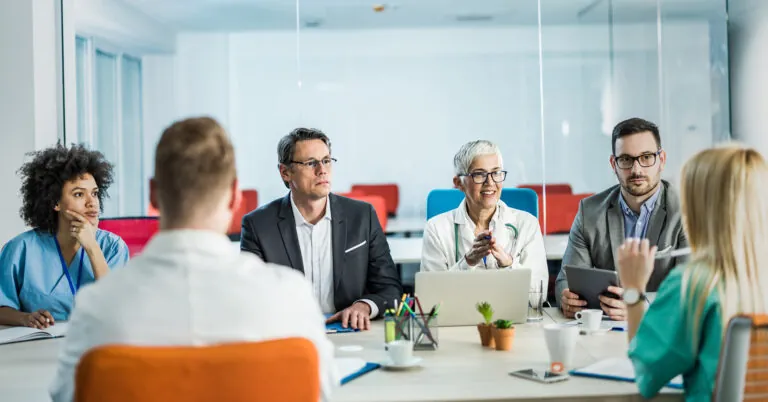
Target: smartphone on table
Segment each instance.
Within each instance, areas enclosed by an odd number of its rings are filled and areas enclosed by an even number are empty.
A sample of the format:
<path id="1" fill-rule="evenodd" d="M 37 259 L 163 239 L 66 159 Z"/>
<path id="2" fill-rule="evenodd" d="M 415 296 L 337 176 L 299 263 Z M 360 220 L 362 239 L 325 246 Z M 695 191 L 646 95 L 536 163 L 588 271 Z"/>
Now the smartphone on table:
<path id="1" fill-rule="evenodd" d="M 524 369 L 522 370 L 514 371 L 509 373 L 510 375 L 543 383 L 552 383 L 566 380 L 571 377 L 566 373 L 556 373 L 545 370 Z"/>

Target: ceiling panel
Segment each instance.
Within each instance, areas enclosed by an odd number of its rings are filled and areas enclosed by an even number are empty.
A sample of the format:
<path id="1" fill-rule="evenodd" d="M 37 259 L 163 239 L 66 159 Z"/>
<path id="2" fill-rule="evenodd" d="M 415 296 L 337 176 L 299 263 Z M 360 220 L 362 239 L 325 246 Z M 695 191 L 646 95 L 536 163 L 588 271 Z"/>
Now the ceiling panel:
<path id="1" fill-rule="evenodd" d="M 541 0 L 541 6 L 537 0 L 405 0 L 381 3 L 359 0 L 305 0 L 298 3 L 293 0 L 122 0 L 150 16 L 179 30 L 234 31 L 261 29 L 296 29 L 297 10 L 300 16 L 299 23 L 302 28 L 329 29 L 373 29 L 460 26 L 472 27 L 537 24 L 540 6 L 542 24 L 594 24 L 607 23 L 611 14 L 615 23 L 646 21 L 656 21 L 657 15 L 656 0 Z M 724 11 L 723 0 L 662 0 L 661 18 L 704 18 Z M 384 11 L 376 12 L 373 7 L 383 3 Z"/>

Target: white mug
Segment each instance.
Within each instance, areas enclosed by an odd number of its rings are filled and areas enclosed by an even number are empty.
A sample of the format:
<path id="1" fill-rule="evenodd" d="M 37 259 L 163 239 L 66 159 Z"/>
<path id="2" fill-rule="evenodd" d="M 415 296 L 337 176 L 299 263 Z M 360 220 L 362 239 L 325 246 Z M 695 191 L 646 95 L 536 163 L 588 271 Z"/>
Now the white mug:
<path id="1" fill-rule="evenodd" d="M 580 311 L 575 314 L 575 318 L 581 323 L 584 329 L 588 332 L 593 332 L 599 330 L 602 321 L 603 311 L 596 309 L 589 309 Z"/>
<path id="2" fill-rule="evenodd" d="M 571 367 L 573 354 L 579 331 L 578 327 L 573 325 L 549 324 L 544 327 L 545 339 L 550 358 L 550 371 L 557 373 L 565 372 Z"/>
<path id="3" fill-rule="evenodd" d="M 386 344 L 389 357 L 392 363 L 396 365 L 402 365 L 407 364 L 412 361 L 413 353 L 413 345 L 411 341 L 405 340 L 396 340 Z"/>

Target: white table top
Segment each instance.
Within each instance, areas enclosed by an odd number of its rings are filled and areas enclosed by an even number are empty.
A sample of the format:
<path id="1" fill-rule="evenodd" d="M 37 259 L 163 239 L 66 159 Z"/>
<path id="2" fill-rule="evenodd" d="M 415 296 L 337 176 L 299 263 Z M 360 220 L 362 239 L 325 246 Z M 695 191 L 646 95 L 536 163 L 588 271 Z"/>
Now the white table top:
<path id="1" fill-rule="evenodd" d="M 388 234 L 407 233 L 405 234 L 422 233 L 426 225 L 426 218 L 422 217 L 397 217 L 388 219 L 385 232 Z"/>
<path id="2" fill-rule="evenodd" d="M 387 240 L 389 245 L 392 258 L 396 264 L 409 263 L 420 263 L 421 259 L 422 245 L 422 238 L 405 238 L 389 237 Z M 549 235 L 544 237 L 544 244 L 548 260 L 558 260 L 562 259 L 568 240 L 568 235 L 562 234 L 557 235 Z"/>
<path id="3" fill-rule="evenodd" d="M 414 352 L 424 359 L 421 368 L 405 372 L 392 372 L 380 369 L 365 375 L 335 390 L 332 396 L 332 401 L 414 401 L 579 401 L 588 398 L 598 398 L 602 401 L 642 401 L 635 384 L 589 378 L 573 377 L 566 381 L 546 385 L 509 376 L 507 372 L 529 368 L 545 368 L 549 363 L 541 326 L 553 321 L 548 316 L 543 323 L 517 325 L 513 349 L 509 352 L 498 352 L 480 346 L 476 327 L 443 327 L 438 329 L 439 350 Z M 26 402 L 49 401 L 48 388 L 55 375 L 59 350 L 63 343 L 62 338 L 5 345 L 0 345 L 0 388 L 3 401 Z M 611 332 L 601 335 L 580 336 L 574 356 L 574 367 L 581 367 L 605 358 L 626 356 L 627 346 L 626 335 L 622 332 Z M 336 346 L 360 345 L 364 349 L 359 352 L 336 351 L 337 357 L 361 357 L 368 361 L 380 361 L 384 359 L 382 321 L 375 321 L 373 330 L 361 333 L 335 334 L 329 336 Z M 683 395 L 678 391 L 665 389 L 656 401 L 683 401 Z M 547 309 L 557 322 L 563 320 L 557 309 Z"/>
<path id="4" fill-rule="evenodd" d="M 421 368 L 405 372 L 394 372 L 380 369 L 354 380 L 337 390 L 333 395 L 334 401 L 511 401 L 579 401 L 598 397 L 602 401 L 642 401 L 635 384 L 579 377 L 573 377 L 566 381 L 546 385 L 510 376 L 509 371 L 531 368 L 542 369 L 548 367 L 548 355 L 541 327 L 553 321 L 548 316 L 544 322 L 516 326 L 513 351 L 501 352 L 481 347 L 476 327 L 443 327 L 438 329 L 439 351 L 416 351 L 415 355 L 424 358 Z M 627 352 L 626 334 L 622 332 L 610 332 L 602 335 L 580 336 L 574 356 L 574 367 L 582 367 L 609 357 L 625 357 Z M 334 334 L 329 336 L 336 346 L 360 345 L 364 348 L 362 352 L 345 352 L 337 350 L 336 355 L 340 357 L 360 357 L 368 361 L 381 361 L 385 358 L 382 323 L 376 320 L 373 330 L 364 333 Z M 672 390 L 664 390 L 662 395 L 654 400 L 683 401 L 682 393 Z M 557 309 L 546 309 L 558 322 L 563 320 Z"/>

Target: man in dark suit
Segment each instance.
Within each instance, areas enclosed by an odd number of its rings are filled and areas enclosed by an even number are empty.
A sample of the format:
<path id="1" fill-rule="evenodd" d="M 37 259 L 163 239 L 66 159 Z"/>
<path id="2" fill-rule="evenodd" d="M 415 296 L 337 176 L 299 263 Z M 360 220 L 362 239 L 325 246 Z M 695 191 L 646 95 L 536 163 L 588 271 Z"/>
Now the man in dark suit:
<path id="1" fill-rule="evenodd" d="M 324 313 L 332 315 L 328 322 L 341 320 L 343 327 L 370 329 L 370 319 L 382 314 L 402 293 L 401 283 L 389 251 L 388 244 L 373 207 L 369 204 L 330 193 L 332 167 L 335 161 L 331 156 L 331 144 L 327 136 L 319 130 L 299 128 L 282 138 L 278 145 L 279 172 L 284 183 L 290 190 L 289 194 L 249 213 L 242 219 L 241 250 L 254 253 L 266 262 L 289 266 L 304 273 L 312 284 L 315 295 Z"/>
<path id="2" fill-rule="evenodd" d="M 626 238 L 646 238 L 661 251 L 668 252 L 675 249 L 688 247 L 681 219 L 679 197 L 670 184 L 660 179 L 666 160 L 666 154 L 661 147 L 661 141 L 658 127 L 651 122 L 636 117 L 620 122 L 614 129 L 612 135 L 612 153 L 610 157 L 610 164 L 620 184 L 581 201 L 578 213 L 572 226 L 562 264 L 611 270 L 616 270 L 616 251 Z M 564 315 L 571 318 L 586 305 L 585 301 L 569 290 L 565 269 L 561 268 L 556 281 L 556 289 Z M 607 288 L 615 297 L 600 296 L 602 310 L 614 320 L 626 320 L 626 305 L 621 299 L 623 288 L 614 286 Z M 657 259 L 652 275 L 645 291 L 655 292 L 670 270 L 685 260 L 685 257 Z"/>

